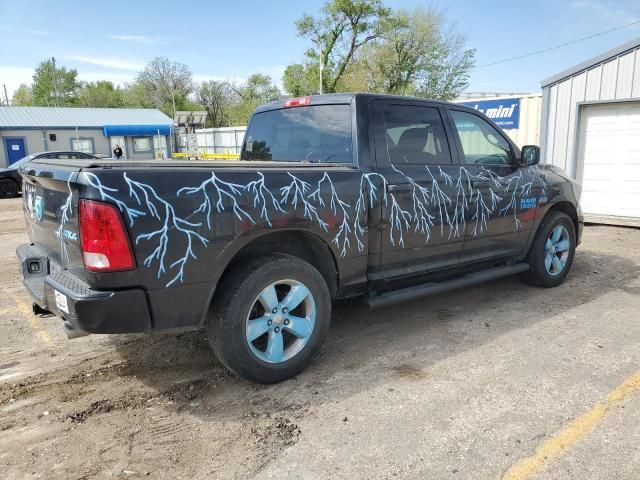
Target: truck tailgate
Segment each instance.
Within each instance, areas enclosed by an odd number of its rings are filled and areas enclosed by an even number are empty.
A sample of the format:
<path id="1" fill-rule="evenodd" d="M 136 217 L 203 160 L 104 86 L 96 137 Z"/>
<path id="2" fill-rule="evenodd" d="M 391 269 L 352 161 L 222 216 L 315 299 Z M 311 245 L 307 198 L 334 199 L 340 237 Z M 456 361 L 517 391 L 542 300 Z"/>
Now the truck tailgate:
<path id="1" fill-rule="evenodd" d="M 33 163 L 22 172 L 23 180 L 23 203 L 25 219 L 30 242 L 38 245 L 46 251 L 53 269 L 75 267 L 82 267 L 82 261 L 79 244 L 79 237 L 77 217 L 77 208 L 78 200 L 77 187 L 74 183 L 78 169 L 74 168 L 49 167 Z"/>

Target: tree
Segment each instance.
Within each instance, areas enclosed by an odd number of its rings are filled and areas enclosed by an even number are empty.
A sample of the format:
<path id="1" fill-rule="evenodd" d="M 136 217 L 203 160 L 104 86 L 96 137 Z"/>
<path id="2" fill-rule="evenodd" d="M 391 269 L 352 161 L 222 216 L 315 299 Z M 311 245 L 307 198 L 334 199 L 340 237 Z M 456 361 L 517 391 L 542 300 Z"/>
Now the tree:
<path id="1" fill-rule="evenodd" d="M 409 94 L 439 99 L 449 100 L 454 98 L 467 87 L 469 70 L 473 67 L 475 50 L 465 49 L 465 38 L 456 32 L 453 26 L 448 25 L 444 14 L 441 10 L 418 8 L 411 11 L 400 10 L 384 20 L 381 26 L 381 34 L 378 40 L 364 48 L 357 62 L 363 64 L 367 71 L 366 85 L 369 91 L 405 95 Z"/>
<path id="2" fill-rule="evenodd" d="M 380 40 L 370 46 L 364 51 L 361 59 L 369 73 L 369 86 L 371 91 L 395 94 L 406 94 L 415 90 L 414 84 L 420 71 L 425 68 L 430 53 L 435 47 L 438 40 L 438 32 L 443 19 L 441 12 L 432 9 L 428 10 L 419 7 L 413 11 L 400 10 L 389 17 L 382 23 L 381 28 Z"/>
<path id="3" fill-rule="evenodd" d="M 56 66 L 55 57 L 41 62 L 36 68 L 33 77 L 32 91 L 33 99 L 33 104 L 37 106 L 74 106 L 77 102 L 77 93 L 80 86 L 77 80 L 77 70 Z"/>
<path id="4" fill-rule="evenodd" d="M 324 6 L 320 18 L 315 18 L 305 14 L 296 24 L 299 34 L 311 39 L 314 47 L 306 52 L 306 62 L 288 65 L 283 78 L 283 84 L 288 93 L 295 96 L 317 93 L 319 89 L 319 67 L 321 60 L 324 67 L 324 92 L 349 91 L 366 91 L 406 95 L 415 95 L 448 100 L 455 98 L 468 84 L 469 73 L 474 65 L 475 50 L 466 48 L 466 40 L 447 19 L 442 10 L 431 8 L 402 9 L 393 12 L 383 6 L 380 1 L 366 0 L 332 0 Z"/>
<path id="5" fill-rule="evenodd" d="M 236 94 L 227 82 L 211 80 L 207 82 L 202 82 L 199 87 L 197 93 L 198 100 L 207 112 L 207 124 L 215 128 L 229 125 L 229 109 L 234 102 Z"/>
<path id="6" fill-rule="evenodd" d="M 31 87 L 23 83 L 14 91 L 11 102 L 11 105 L 16 106 L 33 106 L 33 97 Z"/>
<path id="7" fill-rule="evenodd" d="M 389 15 L 389 9 L 383 6 L 381 0 L 330 0 L 323 7 L 320 16 L 316 17 L 305 15 L 297 21 L 296 25 L 299 35 L 310 39 L 316 48 L 306 52 L 308 59 L 313 63 L 321 63 L 323 68 L 323 92 L 330 93 L 337 91 L 338 84 L 360 48 L 378 37 L 380 32 L 380 22 Z"/>
<path id="8" fill-rule="evenodd" d="M 189 95 L 193 90 L 192 74 L 188 67 L 184 64 L 173 62 L 165 57 L 155 57 L 137 76 L 136 82 L 142 85 L 145 93 L 146 101 L 153 103 L 156 107 L 175 118 L 176 112 L 187 100 Z"/>
<path id="9" fill-rule="evenodd" d="M 465 38 L 455 32 L 451 32 L 442 36 L 442 40 L 433 51 L 425 68 L 418 75 L 416 95 L 435 99 L 452 100 L 468 87 L 469 74 L 475 63 L 475 49 L 464 49 Z"/>
<path id="10" fill-rule="evenodd" d="M 145 87 L 141 83 L 135 82 L 129 83 L 125 83 L 124 87 L 120 91 L 123 101 L 124 108 L 152 108 L 157 107 L 148 97 Z"/>
<path id="11" fill-rule="evenodd" d="M 308 62 L 304 64 L 293 64 L 286 67 L 283 76 L 283 85 L 286 92 L 295 97 L 314 94 L 319 92 L 319 64 Z"/>
<path id="12" fill-rule="evenodd" d="M 273 82 L 270 76 L 256 73 L 249 76 L 245 82 L 240 84 L 236 84 L 230 83 L 229 86 L 236 96 L 236 99 L 231 106 L 229 110 L 229 118 L 230 122 L 236 125 L 246 125 L 252 112 L 258 105 L 282 98 L 282 94 L 280 90 Z"/>
<path id="13" fill-rule="evenodd" d="M 78 96 L 81 104 L 88 107 L 119 108 L 124 106 L 124 100 L 122 92 L 120 88 L 116 88 L 112 82 L 108 81 L 98 81 L 96 82 L 92 82 L 84 83 L 80 89 Z"/>

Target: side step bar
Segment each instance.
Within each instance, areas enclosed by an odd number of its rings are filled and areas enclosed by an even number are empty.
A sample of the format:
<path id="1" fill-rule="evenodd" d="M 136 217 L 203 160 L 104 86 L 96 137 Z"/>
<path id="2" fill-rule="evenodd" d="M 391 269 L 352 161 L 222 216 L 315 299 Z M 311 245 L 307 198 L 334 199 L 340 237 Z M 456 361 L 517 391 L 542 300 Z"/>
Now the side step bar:
<path id="1" fill-rule="evenodd" d="M 525 263 L 519 263 L 515 264 L 496 267 L 482 271 L 468 274 L 458 278 L 436 283 L 431 283 L 393 291 L 367 297 L 365 301 L 370 308 L 375 308 L 394 304 L 417 298 L 424 297 L 469 286 L 504 277 L 524 272 L 529 270 L 529 265 Z"/>

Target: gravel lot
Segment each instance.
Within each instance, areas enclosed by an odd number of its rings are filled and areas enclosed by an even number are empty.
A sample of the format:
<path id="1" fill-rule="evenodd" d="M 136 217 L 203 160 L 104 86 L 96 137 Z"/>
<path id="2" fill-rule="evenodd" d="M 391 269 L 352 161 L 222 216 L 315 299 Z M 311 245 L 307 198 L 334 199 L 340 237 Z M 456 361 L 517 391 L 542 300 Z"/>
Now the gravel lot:
<path id="1" fill-rule="evenodd" d="M 342 305 L 334 311 L 332 332 L 319 358 L 299 377 L 274 386 L 258 386 L 232 377 L 216 362 L 202 334 L 93 336 L 68 341 L 56 317 L 35 317 L 16 270 L 15 247 L 26 240 L 19 199 L 0 201 L 0 470 L 4 479 L 165 478 L 392 478 L 450 479 L 529 478 L 570 479 L 600 478 L 637 479 L 640 474 L 640 321 L 640 229 L 588 226 L 567 283 L 553 290 L 533 288 L 511 278 L 441 296 L 374 311 Z"/>

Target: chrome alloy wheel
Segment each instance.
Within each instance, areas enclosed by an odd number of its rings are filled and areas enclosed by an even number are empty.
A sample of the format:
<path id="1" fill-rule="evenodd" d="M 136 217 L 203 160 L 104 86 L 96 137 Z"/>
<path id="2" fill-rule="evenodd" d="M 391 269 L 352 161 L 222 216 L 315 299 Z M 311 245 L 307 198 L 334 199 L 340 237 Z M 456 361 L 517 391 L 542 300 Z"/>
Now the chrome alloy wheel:
<path id="1" fill-rule="evenodd" d="M 267 286 L 254 300 L 246 322 L 246 338 L 252 353 L 264 362 L 273 363 L 279 363 L 289 360 L 301 351 L 310 339 L 314 329 L 316 318 L 316 305 L 311 291 L 303 284 L 295 280 L 285 279 L 273 283 Z"/>
<path id="2" fill-rule="evenodd" d="M 544 262 L 547 273 L 552 276 L 556 276 L 563 272 L 566 266 L 569 256 L 571 244 L 571 240 L 567 228 L 562 225 L 557 225 L 551 232 L 545 244 L 545 258 Z"/>

